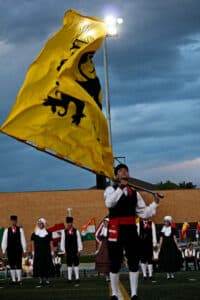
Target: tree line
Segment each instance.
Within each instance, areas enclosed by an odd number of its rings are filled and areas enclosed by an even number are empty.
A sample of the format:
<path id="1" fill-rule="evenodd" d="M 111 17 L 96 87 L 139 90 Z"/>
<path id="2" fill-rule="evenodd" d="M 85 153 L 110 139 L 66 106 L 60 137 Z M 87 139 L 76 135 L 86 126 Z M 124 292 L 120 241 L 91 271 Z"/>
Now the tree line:
<path id="1" fill-rule="evenodd" d="M 196 184 L 195 186 L 192 182 L 186 182 L 184 181 L 179 183 L 175 183 L 169 180 L 168 180 L 164 182 L 162 182 L 162 181 L 156 184 L 156 188 L 160 190 L 168 190 L 185 189 L 194 189 L 196 188 Z"/>

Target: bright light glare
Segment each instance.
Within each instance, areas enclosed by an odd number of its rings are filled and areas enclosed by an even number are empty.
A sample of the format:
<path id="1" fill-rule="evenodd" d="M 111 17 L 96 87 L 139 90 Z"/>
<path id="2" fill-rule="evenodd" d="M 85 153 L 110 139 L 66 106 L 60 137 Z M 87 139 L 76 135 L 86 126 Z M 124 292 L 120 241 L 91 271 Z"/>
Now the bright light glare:
<path id="1" fill-rule="evenodd" d="M 117 23 L 119 24 L 123 24 L 123 18 L 117 18 Z"/>
<path id="2" fill-rule="evenodd" d="M 113 36 L 117 35 L 118 31 L 117 33 L 117 26 L 118 24 L 122 24 L 123 23 L 123 19 L 121 18 L 115 18 L 114 16 L 110 15 L 108 16 L 106 16 L 104 20 L 107 26 L 107 31 L 108 35 Z"/>

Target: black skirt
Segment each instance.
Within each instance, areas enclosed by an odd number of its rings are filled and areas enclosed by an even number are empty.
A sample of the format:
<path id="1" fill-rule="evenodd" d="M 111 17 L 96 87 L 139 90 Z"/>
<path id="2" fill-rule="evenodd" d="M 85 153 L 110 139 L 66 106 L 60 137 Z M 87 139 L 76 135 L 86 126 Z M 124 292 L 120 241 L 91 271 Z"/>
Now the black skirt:
<path id="1" fill-rule="evenodd" d="M 44 237 L 40 237 L 34 233 L 33 233 L 31 237 L 31 239 L 34 243 L 35 249 L 33 265 L 33 276 L 38 277 L 44 277 L 49 278 L 47 277 L 53 276 L 54 269 L 53 264 L 51 253 L 50 242 L 52 240 L 52 236 L 50 232 L 49 234 Z"/>
<path id="2" fill-rule="evenodd" d="M 159 261 L 160 269 L 165 272 L 176 272 L 180 270 L 182 263 L 182 256 L 180 250 L 178 249 L 176 244 L 174 240 L 173 234 L 169 235 L 171 236 L 167 236 L 161 235 L 163 236 L 163 240 L 159 255 Z"/>

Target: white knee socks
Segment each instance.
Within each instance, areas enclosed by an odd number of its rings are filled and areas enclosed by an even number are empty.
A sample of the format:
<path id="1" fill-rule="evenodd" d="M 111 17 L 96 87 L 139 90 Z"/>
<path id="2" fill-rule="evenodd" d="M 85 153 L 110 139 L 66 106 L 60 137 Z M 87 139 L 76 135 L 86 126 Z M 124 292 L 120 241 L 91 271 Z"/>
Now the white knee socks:
<path id="1" fill-rule="evenodd" d="M 20 282 L 21 280 L 21 269 L 16 269 L 17 281 Z"/>
<path id="2" fill-rule="evenodd" d="M 146 263 L 141 263 L 141 267 L 143 275 L 143 277 L 146 277 L 147 276 L 146 269 L 146 265 L 147 267 Z"/>
<path id="3" fill-rule="evenodd" d="M 75 278 L 77 281 L 79 278 L 79 268 L 77 265 L 75 268 L 74 266 Z"/>
<path id="4" fill-rule="evenodd" d="M 148 271 L 149 277 L 152 277 L 153 269 L 153 265 L 152 264 L 148 264 Z"/>
<path id="5" fill-rule="evenodd" d="M 68 280 L 72 280 L 72 267 L 67 267 L 68 275 Z"/>
<path id="6" fill-rule="evenodd" d="M 112 290 L 112 296 L 114 296 L 114 295 L 118 297 L 119 293 L 119 273 L 110 273 L 111 288 Z"/>
<path id="7" fill-rule="evenodd" d="M 15 273 L 15 269 L 11 269 L 10 272 L 11 278 L 14 283 L 16 280 Z"/>
<path id="8" fill-rule="evenodd" d="M 138 284 L 139 272 L 139 271 L 135 272 L 129 272 L 130 287 L 131 291 L 131 297 L 134 297 L 132 296 L 137 295 Z"/>

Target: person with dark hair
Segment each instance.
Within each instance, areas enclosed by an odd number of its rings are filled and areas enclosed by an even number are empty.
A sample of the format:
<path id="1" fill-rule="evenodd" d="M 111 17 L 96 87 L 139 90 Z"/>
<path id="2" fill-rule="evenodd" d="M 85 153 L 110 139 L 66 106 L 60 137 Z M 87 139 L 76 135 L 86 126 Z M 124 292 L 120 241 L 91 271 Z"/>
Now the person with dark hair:
<path id="1" fill-rule="evenodd" d="M 141 250 L 140 255 L 141 263 L 141 267 L 144 279 L 147 279 L 147 268 L 148 270 L 148 275 L 149 279 L 152 279 L 153 269 L 153 248 L 157 245 L 156 228 L 154 222 L 153 222 L 149 219 L 145 219 L 140 221 L 139 226 L 139 234 L 141 242 Z"/>
<path id="2" fill-rule="evenodd" d="M 79 285 L 80 281 L 79 272 L 79 262 L 80 252 L 82 251 L 83 247 L 79 230 L 75 229 L 73 225 L 73 217 L 69 216 L 66 219 L 67 226 L 65 230 L 63 232 L 61 238 L 61 243 L 60 247 L 62 252 L 66 255 L 66 259 L 68 276 L 68 283 L 72 283 L 72 277 L 73 267 L 74 265 L 75 281 L 75 285 Z"/>
<path id="3" fill-rule="evenodd" d="M 185 265 L 185 269 L 187 272 L 189 268 L 188 265 L 189 263 L 193 263 L 194 268 L 195 270 L 197 269 L 196 262 L 196 250 L 194 248 L 192 243 L 189 243 L 187 246 L 187 247 L 184 252 Z"/>
<path id="4" fill-rule="evenodd" d="M 17 284 L 15 283 L 21 284 L 22 276 L 22 259 L 23 253 L 25 256 L 26 250 L 26 242 L 23 228 L 19 226 L 17 226 L 17 216 L 13 214 L 10 218 L 11 226 L 5 229 L 3 234 L 2 243 L 2 251 L 4 255 L 7 251 L 8 263 L 10 267 L 11 281 L 12 284 Z"/>
<path id="5" fill-rule="evenodd" d="M 163 271 L 167 273 L 167 279 L 174 279 L 174 272 L 176 272 L 180 270 L 182 262 L 182 255 L 179 249 L 178 250 L 178 245 L 176 235 L 176 230 L 172 225 L 172 217 L 170 216 L 165 216 L 164 219 L 164 225 L 161 230 L 160 235 L 160 246 L 159 259 L 159 263 L 161 271 Z"/>
<path id="6" fill-rule="evenodd" d="M 47 230 L 46 227 L 46 221 L 44 218 L 40 218 L 37 222 L 37 225 L 34 233 L 32 233 L 31 238 L 32 244 L 33 266 L 33 276 L 35 277 L 39 277 L 39 283 L 40 285 L 44 285 L 44 284 L 48 285 L 50 284 L 49 277 L 54 274 L 53 273 L 53 263 L 52 259 L 53 253 L 53 246 L 52 233 Z"/>
<path id="7" fill-rule="evenodd" d="M 107 187 L 104 193 L 106 207 L 109 209 L 109 215 L 108 246 L 111 266 L 110 267 L 110 276 L 112 293 L 111 300 L 117 300 L 119 296 L 119 274 L 124 252 L 127 259 L 127 263 L 129 268 L 129 277 L 131 292 L 131 299 L 134 300 L 138 299 L 137 293 L 139 272 L 140 248 L 140 239 L 137 231 L 136 220 L 137 216 L 144 219 L 148 218 L 155 214 L 159 201 L 159 199 L 155 193 L 155 201 L 148 206 L 147 206 L 139 193 L 129 185 L 129 168 L 124 164 L 119 164 L 115 169 L 115 174 L 117 183 L 116 185 Z"/>

